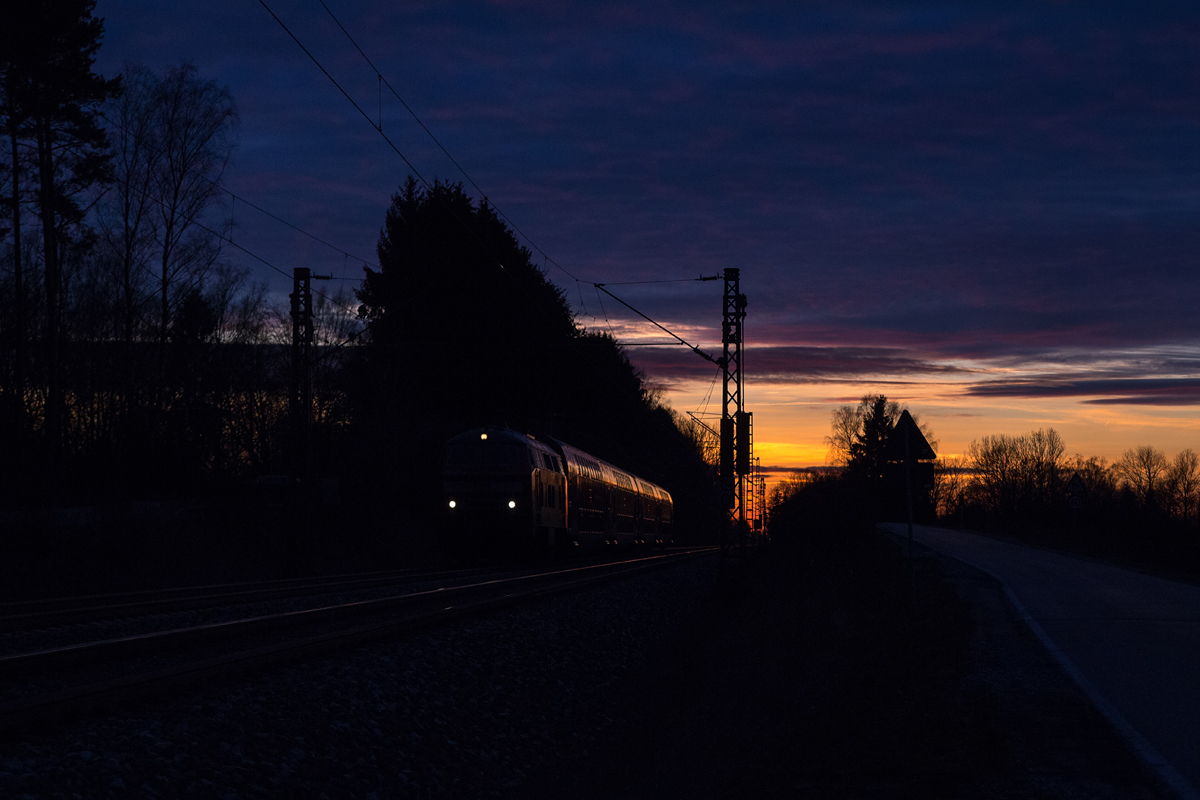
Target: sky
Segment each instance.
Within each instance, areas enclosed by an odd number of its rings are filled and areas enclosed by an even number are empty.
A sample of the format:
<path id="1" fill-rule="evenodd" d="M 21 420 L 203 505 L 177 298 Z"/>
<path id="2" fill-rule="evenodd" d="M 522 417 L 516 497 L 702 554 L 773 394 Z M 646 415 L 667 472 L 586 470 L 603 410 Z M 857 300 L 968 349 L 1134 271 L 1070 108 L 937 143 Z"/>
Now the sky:
<path id="1" fill-rule="evenodd" d="M 468 2 L 351 3 L 333 0 L 173 3 L 98 0 L 106 31 L 96 68 L 107 77 L 136 62 L 159 71 L 185 60 L 230 89 L 240 112 L 239 146 L 226 177 L 236 245 L 226 252 L 283 296 L 295 266 L 335 276 L 324 291 L 351 290 L 374 254 L 389 197 L 408 176 L 467 182 L 456 163 L 516 227 L 585 326 L 630 343 L 629 356 L 679 413 L 718 414 L 722 394 L 715 367 L 682 347 L 641 346 L 667 337 L 594 287 L 596 282 L 695 345 L 720 352 L 721 283 L 693 280 L 738 267 L 747 304 L 744 359 L 746 409 L 754 413 L 755 453 L 768 468 L 824 465 L 831 411 L 872 392 L 903 402 L 932 429 L 940 455 L 960 456 L 982 436 L 1056 428 L 1070 453 L 1116 460 L 1128 448 L 1149 443 L 1170 455 L 1200 445 L 1200 12 L 1195 2 L 1001 2 Z M 260 213 L 250 203 L 339 248 L 334 250 Z M 451 155 L 453 162 L 381 81 L 389 85 Z"/>

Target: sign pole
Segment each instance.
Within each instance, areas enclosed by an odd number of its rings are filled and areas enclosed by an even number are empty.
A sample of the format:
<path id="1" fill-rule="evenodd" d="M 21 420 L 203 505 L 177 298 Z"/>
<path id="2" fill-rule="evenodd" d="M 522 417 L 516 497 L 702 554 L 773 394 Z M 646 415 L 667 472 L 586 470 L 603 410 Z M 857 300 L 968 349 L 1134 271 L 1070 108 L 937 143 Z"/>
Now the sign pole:
<path id="1" fill-rule="evenodd" d="M 904 456 L 908 535 L 908 558 L 910 570 L 910 613 L 915 607 L 915 578 L 913 524 L 913 514 L 911 484 L 911 459 L 909 425 L 904 425 Z"/>
<path id="2" fill-rule="evenodd" d="M 913 526 L 914 515 L 912 485 L 912 474 L 914 466 L 938 458 L 908 410 L 904 410 L 896 422 L 885 449 L 885 460 L 891 465 L 903 460 L 908 532 L 908 555 L 910 566 L 910 605 L 915 604 L 915 546 Z"/>

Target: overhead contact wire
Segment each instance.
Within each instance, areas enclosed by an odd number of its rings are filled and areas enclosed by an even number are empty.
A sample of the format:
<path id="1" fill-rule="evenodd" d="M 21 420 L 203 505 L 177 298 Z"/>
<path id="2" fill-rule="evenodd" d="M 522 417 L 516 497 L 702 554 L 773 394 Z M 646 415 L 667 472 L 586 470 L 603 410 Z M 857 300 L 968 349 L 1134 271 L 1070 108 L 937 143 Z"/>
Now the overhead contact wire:
<path id="1" fill-rule="evenodd" d="M 349 94 L 325 68 L 263 0 L 259 0 L 260 4 L 299 47 L 372 127 L 376 128 L 381 137 L 412 171 L 424 186 L 433 194 L 433 187 L 429 182 L 388 136 L 370 120 L 369 115 Z M 495 263 L 517 286 L 530 300 L 532 305 L 542 313 L 549 316 L 549 311 L 539 303 L 529 291 L 503 263 L 493 257 Z M 486 248 L 486 243 L 467 221 L 463 219 L 443 200 L 439 200 L 450 214 L 478 242 Z M 483 197 L 483 202 L 487 202 L 487 198 Z"/>
<path id="2" fill-rule="evenodd" d="M 534 240 L 522 231 L 489 197 L 447 149 L 399 94 L 363 50 L 326 4 L 324 0 L 320 0 L 321 4 L 335 23 L 376 74 L 382 84 L 386 86 L 393 95 L 479 194 L 483 201 L 487 203 L 532 247 L 550 263 L 574 280 L 579 280 L 576 276 L 545 253 Z"/>
<path id="3" fill-rule="evenodd" d="M 698 355 L 707 360 L 721 367 L 721 365 L 719 361 L 695 345 L 691 344 L 650 317 L 623 300 L 605 288 L 603 283 L 594 283 L 595 288 L 599 291 L 602 291 L 632 311 L 639 316 L 645 319 L 676 340 L 689 348 Z"/>
<path id="4" fill-rule="evenodd" d="M 216 181 L 203 175 L 196 175 L 200 178 L 207 181 L 220 191 L 230 195 L 234 205 L 239 202 L 299 233 L 347 257 L 353 257 L 364 265 L 380 269 L 379 265 L 351 253 L 274 214 L 249 200 L 244 196 L 239 196 Z M 129 132 L 124 126 L 105 115 L 101 109 L 95 112 L 111 126 L 122 131 Z M 232 224 L 229 240 L 232 244 Z M 231 206 L 231 224 L 234 210 Z M 363 278 L 353 278 L 352 280 L 361 281 Z"/>
<path id="5" fill-rule="evenodd" d="M 291 31 L 286 25 L 263 0 L 259 0 L 260 4 L 266 10 L 318 68 L 343 95 L 369 124 L 376 128 L 396 153 L 428 188 L 429 184 L 416 167 L 382 131 L 380 127 L 371 122 L 369 116 L 362 108 Z"/>
<path id="6" fill-rule="evenodd" d="M 294 277 L 281 268 L 268 261 L 247 248 L 234 242 L 231 236 L 228 240 L 218 232 L 193 217 L 190 223 L 221 241 L 226 241 L 233 247 L 273 270 L 288 278 Z M 120 181 L 128 188 L 138 192 L 145 198 L 166 207 L 165 201 L 152 195 L 149 191 L 135 185 L 127 180 Z M 323 298 L 352 315 L 357 316 L 357 310 L 349 307 L 323 293 L 316 289 L 312 289 L 313 293 Z"/>

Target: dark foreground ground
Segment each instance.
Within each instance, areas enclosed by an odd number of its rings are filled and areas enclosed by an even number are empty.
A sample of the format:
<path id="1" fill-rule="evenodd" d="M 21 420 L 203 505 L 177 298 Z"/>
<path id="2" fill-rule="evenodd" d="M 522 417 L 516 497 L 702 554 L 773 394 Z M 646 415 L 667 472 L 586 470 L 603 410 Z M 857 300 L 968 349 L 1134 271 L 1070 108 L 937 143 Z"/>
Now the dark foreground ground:
<path id="1" fill-rule="evenodd" d="M 915 610 L 910 613 L 910 572 L 902 549 L 883 534 L 865 532 L 836 538 L 837 544 L 777 549 L 750 561 L 703 602 L 688 624 L 657 652 L 648 681 L 628 691 L 604 750 L 545 769 L 517 793 L 521 797 L 640 798 L 808 797 L 821 798 L 1156 798 L 1168 796 L 1009 608 L 997 583 L 981 573 L 919 547 L 915 564 Z"/>
<path id="2" fill-rule="evenodd" d="M 777 547 L 714 583 L 716 556 L 591 590 L 259 672 L 166 699 L 79 720 L 47 733 L 0 744 L 0 797 L 451 798 L 1157 798 L 1166 797 L 1008 607 L 997 584 L 978 572 L 922 551 L 915 562 L 916 612 L 909 614 L 909 566 L 894 538 L 867 532 L 817 538 L 803 547 Z"/>

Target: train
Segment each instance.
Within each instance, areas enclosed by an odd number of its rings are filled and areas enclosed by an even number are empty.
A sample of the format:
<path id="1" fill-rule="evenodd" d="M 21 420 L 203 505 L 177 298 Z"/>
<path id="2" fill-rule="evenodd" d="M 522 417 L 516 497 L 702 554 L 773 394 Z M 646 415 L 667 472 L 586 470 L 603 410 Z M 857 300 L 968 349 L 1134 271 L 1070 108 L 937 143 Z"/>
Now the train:
<path id="1" fill-rule="evenodd" d="M 476 551 L 511 549 L 559 549 L 581 547 L 624 546 L 662 547 L 673 543 L 673 502 L 670 494 L 662 488 L 568 444 L 549 437 L 538 437 L 499 427 L 485 427 L 461 433 L 447 442 L 443 488 L 443 534 L 448 546 Z"/>

